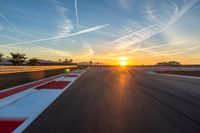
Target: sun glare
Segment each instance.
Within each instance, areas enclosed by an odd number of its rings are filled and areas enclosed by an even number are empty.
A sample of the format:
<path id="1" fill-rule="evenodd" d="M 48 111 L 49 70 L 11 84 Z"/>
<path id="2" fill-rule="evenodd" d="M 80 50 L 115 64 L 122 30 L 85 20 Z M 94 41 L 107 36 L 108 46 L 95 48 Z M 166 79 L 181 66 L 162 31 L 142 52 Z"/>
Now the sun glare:
<path id="1" fill-rule="evenodd" d="M 127 65 L 127 61 L 120 61 L 120 65 L 122 66 L 126 66 Z"/>
<path id="2" fill-rule="evenodd" d="M 126 57 L 119 57 L 119 64 L 122 66 L 126 66 L 128 63 L 127 59 L 128 61 L 128 58 Z"/>
<path id="3" fill-rule="evenodd" d="M 119 57 L 120 62 L 121 61 L 125 61 L 128 60 L 128 57 Z"/>

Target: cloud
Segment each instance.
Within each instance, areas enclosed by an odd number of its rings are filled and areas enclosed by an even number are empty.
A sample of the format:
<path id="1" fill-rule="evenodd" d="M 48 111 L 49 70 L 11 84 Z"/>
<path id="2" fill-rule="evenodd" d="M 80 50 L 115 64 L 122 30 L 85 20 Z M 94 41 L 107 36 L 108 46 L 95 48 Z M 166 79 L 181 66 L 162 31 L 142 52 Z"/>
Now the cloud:
<path id="1" fill-rule="evenodd" d="M 155 56 L 168 55 L 170 53 L 177 54 L 179 54 L 177 53 L 182 54 L 178 51 L 183 51 L 189 48 L 190 50 L 190 48 L 195 49 L 189 45 L 183 45 L 184 44 L 188 44 L 188 40 L 183 40 L 185 41 L 179 41 L 171 43 L 161 44 L 156 44 L 156 46 L 144 47 L 146 48 L 137 47 L 134 49 L 125 50 L 120 52 L 116 52 L 112 53 L 112 52 L 107 56 L 115 57 L 124 55 L 133 54 L 134 54 L 134 58 L 136 56 L 135 53 L 140 52 L 147 54 L 149 56 Z M 140 57 L 144 57 L 146 56 L 141 56 L 140 54 Z M 186 47 L 184 49 L 183 46 L 184 46 Z M 182 50 L 181 49 L 182 47 Z"/>
<path id="2" fill-rule="evenodd" d="M 0 34 L 0 37 L 6 38 L 11 40 L 20 41 L 21 41 L 21 40 L 10 36 Z M 22 41 L 22 42 L 23 42 L 24 41 Z M 1 46 L 1 45 L 0 44 L 0 46 Z"/>
<path id="3" fill-rule="evenodd" d="M 10 36 L 0 34 L 0 37 L 6 38 L 11 40 L 18 41 L 20 43 L 29 44 L 30 45 L 34 45 L 30 43 L 28 43 L 20 39 Z M 9 46 L 7 44 L 5 45 L 0 45 L 0 47 Z"/>
<path id="4" fill-rule="evenodd" d="M 160 44 L 156 44 L 156 46 L 151 46 L 146 48 L 142 48 L 142 50 L 148 51 L 146 50 L 151 50 L 159 48 L 167 47 L 171 46 L 178 45 L 188 42 L 189 41 L 184 40 L 183 41 L 173 42 L 174 43 Z"/>
<path id="5" fill-rule="evenodd" d="M 92 46 L 87 43 L 85 41 L 82 46 L 82 48 L 80 48 L 79 52 L 78 50 L 78 55 L 74 55 L 75 59 L 79 60 L 85 58 L 92 56 L 95 52 L 94 51 L 92 47 L 90 47 Z"/>
<path id="6" fill-rule="evenodd" d="M 32 48 L 28 47 L 14 46 L 5 46 L 1 47 L 1 48 L 4 52 L 5 55 L 9 55 L 10 52 L 16 52 L 25 53 L 28 57 L 32 58 L 30 57 L 37 57 L 41 59 L 48 59 L 53 60 L 64 59 L 68 57 L 71 57 L 71 52 L 69 51 L 64 51 L 51 48 L 43 47 L 30 47 Z M 39 57 L 38 55 L 39 52 Z"/>
<path id="7" fill-rule="evenodd" d="M 194 7 L 194 5 L 200 0 L 184 0 L 182 3 L 182 5 L 179 4 L 179 5 L 173 1 L 169 1 L 171 2 L 168 6 L 164 5 L 163 4 L 163 8 L 161 7 L 162 10 L 156 10 L 148 6 L 146 11 L 147 15 L 147 19 L 151 24 L 155 24 L 158 26 L 157 30 L 154 35 L 164 32 L 163 36 L 164 35 L 166 35 L 166 31 L 168 32 L 171 26 L 175 23 L 185 14 L 192 8 Z M 180 34 L 171 34 L 170 32 L 171 39 L 174 38 L 173 40 L 169 40 L 169 38 L 168 37 L 168 41 L 172 41 L 167 45 L 157 46 L 155 46 L 143 49 L 144 51 L 149 50 L 157 48 L 166 47 L 167 49 L 167 46 L 169 50 L 165 51 L 166 50 L 152 53 L 149 54 L 159 55 L 164 54 L 176 53 L 177 54 L 181 52 L 174 52 L 174 48 L 169 46 L 178 46 L 175 44 L 182 44 L 187 41 L 184 39 L 182 37 L 178 39 L 177 36 L 181 37 L 180 36 Z M 180 47 L 176 49 L 180 51 Z"/>
<path id="8" fill-rule="evenodd" d="M 105 27 L 109 26 L 109 24 L 104 24 L 106 25 L 102 25 L 93 27 L 79 31 L 74 33 L 60 36 L 56 36 L 52 37 L 39 39 L 28 41 L 21 42 L 9 44 L 5 44 L 8 45 L 16 45 L 24 43 L 34 43 L 43 41 L 56 40 L 57 39 L 70 37 L 82 34 L 91 32 L 99 30 Z"/>
<path id="9" fill-rule="evenodd" d="M 56 24 L 58 30 L 56 34 L 56 36 L 62 36 L 68 34 L 72 31 L 73 27 L 73 25 L 71 21 L 67 16 L 67 8 L 65 8 L 62 4 L 62 3 L 57 0 L 54 0 L 53 2 L 55 6 L 56 10 L 57 8 L 59 20 L 58 18 L 57 22 L 57 26 Z"/>
<path id="10" fill-rule="evenodd" d="M 127 40 L 120 41 L 115 44 L 115 48 L 120 50 L 121 49 L 126 49 L 131 46 L 134 45 L 136 45 L 139 40 L 134 40 L 133 42 L 133 40 L 131 40 L 125 39 Z M 135 43 L 134 41 L 136 41 Z"/>
<path id="11" fill-rule="evenodd" d="M 8 24 L 15 30 L 20 32 L 20 30 L 10 21 L 2 14 L 0 12 L 0 17 Z"/>
<path id="12" fill-rule="evenodd" d="M 2 14 L 0 12 L 0 17 L 11 27 L 5 27 L 10 30 L 24 35 L 25 36 L 30 37 L 36 39 L 38 39 L 38 37 L 32 35 L 22 31 L 14 24 Z M 1 27 L 1 26 L 0 25 L 0 27 Z"/>
<path id="13" fill-rule="evenodd" d="M 3 30 L 4 26 L 0 24 L 0 31 Z"/>
<path id="14" fill-rule="evenodd" d="M 71 35 L 77 35 L 85 33 L 99 30 L 105 27 L 109 26 L 109 24 L 107 24 L 103 25 L 97 26 L 83 30 L 77 32 Z"/>
<path id="15" fill-rule="evenodd" d="M 134 0 L 105 0 L 110 6 L 114 7 L 118 6 L 116 7 L 120 6 L 120 8 L 127 10 L 131 10 L 132 8 L 132 7 Z"/>
<path id="16" fill-rule="evenodd" d="M 70 52 L 63 51 L 50 48 L 43 47 L 39 47 L 38 50 L 41 51 L 41 54 L 50 55 L 58 56 L 62 57 L 66 57 L 70 56 Z"/>
<path id="17" fill-rule="evenodd" d="M 95 53 L 91 46 L 90 45 L 85 43 L 83 46 L 85 54 L 84 53 L 84 57 L 87 57 L 93 55 Z"/>
<path id="18" fill-rule="evenodd" d="M 180 45 L 181 48 L 176 47 L 172 49 L 168 50 L 164 50 L 164 51 L 149 53 L 153 56 L 158 56 L 165 55 L 169 56 L 180 55 L 190 51 L 196 50 L 196 49 L 200 48 L 200 45 L 197 45 L 193 46 L 187 46 L 186 48 L 182 48 Z"/>
<path id="19" fill-rule="evenodd" d="M 133 0 L 118 0 L 118 2 L 121 6 L 121 7 L 125 9 L 130 10 L 132 6 Z"/>
<path id="20" fill-rule="evenodd" d="M 199 1 L 197 0 L 183 0 L 183 6 L 179 5 L 173 1 L 171 1 L 171 3 L 167 5 L 165 5 L 165 3 L 161 5 L 162 10 L 154 9 L 150 6 L 151 5 L 147 6 L 146 11 L 147 20 L 151 23 L 158 25 L 159 29 L 159 33 L 167 29 L 168 28 L 177 21 L 190 9 Z"/>
<path id="21" fill-rule="evenodd" d="M 131 32 L 130 34 L 123 36 L 115 40 L 108 43 L 109 44 L 114 44 L 119 48 L 126 48 L 130 46 L 140 42 L 149 37 L 147 35 L 145 32 L 149 32 L 147 31 L 155 26 L 153 25 L 151 25 L 135 32 L 133 31 L 135 30 L 130 28 L 132 27 L 125 27 L 128 28 L 129 32 Z"/>
<path id="22" fill-rule="evenodd" d="M 160 8 L 152 6 L 152 3 L 149 3 L 146 8 L 145 11 L 146 20 L 146 24 L 142 24 L 134 22 L 123 26 L 126 27 L 120 32 L 123 33 L 122 36 L 115 40 L 108 43 L 109 44 L 115 44 L 116 47 L 120 49 L 126 49 L 136 44 L 139 44 L 137 49 L 141 50 L 140 49 L 140 47 L 141 43 L 162 32 L 166 30 L 173 24 L 177 21 L 190 9 L 199 1 L 197 0 L 189 0 L 191 1 L 185 0 L 183 3 L 183 5 L 176 5 L 178 4 L 172 1 L 170 4 L 162 3 L 164 2 L 161 3 L 163 7 Z M 129 51 L 136 51 L 134 50 L 130 50 L 129 48 Z"/>

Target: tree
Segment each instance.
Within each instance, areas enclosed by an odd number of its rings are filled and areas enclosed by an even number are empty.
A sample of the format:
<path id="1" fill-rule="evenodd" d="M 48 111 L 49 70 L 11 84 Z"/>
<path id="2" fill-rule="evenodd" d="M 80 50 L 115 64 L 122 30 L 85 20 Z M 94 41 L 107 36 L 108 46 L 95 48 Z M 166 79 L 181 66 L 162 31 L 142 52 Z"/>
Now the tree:
<path id="1" fill-rule="evenodd" d="M 73 59 L 70 59 L 69 62 L 69 64 L 72 64 L 73 63 Z"/>
<path id="2" fill-rule="evenodd" d="M 73 63 L 73 59 L 65 59 L 64 63 L 65 62 L 67 64 L 72 64 Z"/>
<path id="3" fill-rule="evenodd" d="M 63 61 L 67 63 L 68 61 L 68 59 L 66 59 Z"/>
<path id="4" fill-rule="evenodd" d="M 11 57 L 12 56 L 9 61 L 10 62 L 14 65 L 22 65 L 23 63 L 27 58 L 25 54 L 15 53 L 10 53 Z"/>
<path id="5" fill-rule="evenodd" d="M 38 65 L 40 63 L 38 59 L 36 58 L 31 58 L 30 60 L 29 58 L 29 63 L 27 63 L 33 66 Z"/>
<path id="6" fill-rule="evenodd" d="M 91 67 L 92 64 L 92 61 L 89 62 Z"/>
<path id="7" fill-rule="evenodd" d="M 3 54 L 1 52 L 0 55 L 0 63 L 2 60 Z"/>

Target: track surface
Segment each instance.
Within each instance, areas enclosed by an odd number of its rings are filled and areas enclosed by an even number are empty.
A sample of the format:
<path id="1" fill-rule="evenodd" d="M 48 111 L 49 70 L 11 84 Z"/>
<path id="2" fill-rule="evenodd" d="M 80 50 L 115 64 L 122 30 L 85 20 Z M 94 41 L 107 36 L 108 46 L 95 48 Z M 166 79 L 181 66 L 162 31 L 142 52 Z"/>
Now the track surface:
<path id="1" fill-rule="evenodd" d="M 52 104 L 23 132 L 34 133 L 56 133 L 54 132 L 62 133 L 159 133 L 200 133 L 200 79 L 193 79 L 177 77 L 155 74 L 151 74 L 144 72 L 129 70 L 126 72 L 121 72 L 120 70 L 112 69 L 89 69 L 76 81 Z"/>

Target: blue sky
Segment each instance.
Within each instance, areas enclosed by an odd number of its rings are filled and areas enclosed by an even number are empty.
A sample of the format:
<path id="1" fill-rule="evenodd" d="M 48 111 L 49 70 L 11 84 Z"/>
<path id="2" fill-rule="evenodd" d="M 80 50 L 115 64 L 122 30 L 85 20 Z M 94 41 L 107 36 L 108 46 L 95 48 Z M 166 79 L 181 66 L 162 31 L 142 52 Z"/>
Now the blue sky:
<path id="1" fill-rule="evenodd" d="M 199 43 L 200 27 L 200 0 L 112 0 L 28 0 L 0 0 L 0 52 L 7 56 L 9 55 L 9 52 L 17 52 L 24 53 L 29 57 L 36 57 L 44 59 L 57 60 L 59 59 L 72 58 L 76 61 L 87 61 L 91 60 L 110 63 L 114 63 L 119 57 L 125 56 L 129 58 L 131 64 L 153 64 L 160 61 L 176 60 L 187 64 L 191 63 L 200 64 L 200 47 Z"/>

